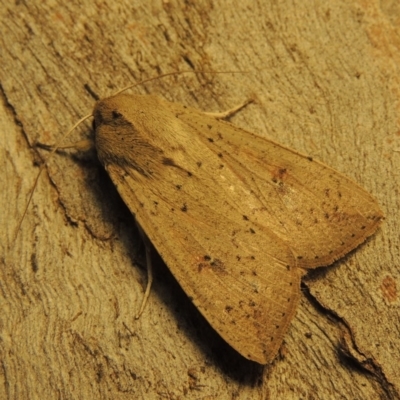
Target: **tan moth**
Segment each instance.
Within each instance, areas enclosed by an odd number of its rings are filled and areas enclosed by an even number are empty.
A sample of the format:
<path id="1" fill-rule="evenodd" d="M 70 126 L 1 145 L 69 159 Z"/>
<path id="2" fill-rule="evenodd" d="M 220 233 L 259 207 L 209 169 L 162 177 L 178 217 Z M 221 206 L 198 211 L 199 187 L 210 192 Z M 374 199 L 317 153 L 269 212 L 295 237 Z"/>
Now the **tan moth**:
<path id="1" fill-rule="evenodd" d="M 264 364 L 273 360 L 294 314 L 300 293 L 300 279 L 307 269 L 329 265 L 356 247 L 375 231 L 383 219 L 383 215 L 375 199 L 367 192 L 345 176 L 325 165 L 278 144 L 196 110 L 152 96 L 118 94 L 98 102 L 94 109 L 95 139 L 98 156 L 136 220 L 193 303 L 223 339 L 246 358 Z"/>
<path id="2" fill-rule="evenodd" d="M 329 167 L 286 147 L 239 128 L 212 115 L 152 96 L 118 94 L 97 102 L 94 109 L 95 141 L 98 156 L 144 234 L 145 242 L 150 241 L 193 303 L 222 338 L 244 357 L 262 364 L 272 361 L 276 355 L 295 312 L 300 294 L 300 278 L 309 269 L 329 265 L 356 247 L 376 231 L 384 217 L 375 199 L 353 181 Z M 148 295 L 151 282 L 151 259 L 147 251 L 150 273 L 145 299 Z"/>

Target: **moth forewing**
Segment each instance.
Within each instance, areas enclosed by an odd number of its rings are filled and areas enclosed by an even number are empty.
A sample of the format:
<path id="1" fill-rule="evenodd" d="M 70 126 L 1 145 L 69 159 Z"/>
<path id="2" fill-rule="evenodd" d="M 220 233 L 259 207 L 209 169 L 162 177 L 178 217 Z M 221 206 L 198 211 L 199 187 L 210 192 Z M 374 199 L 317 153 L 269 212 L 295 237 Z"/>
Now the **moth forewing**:
<path id="1" fill-rule="evenodd" d="M 301 268 L 312 268 L 329 264 L 355 247 L 375 231 L 383 216 L 375 200 L 366 192 L 347 178 L 330 168 L 282 146 L 195 110 L 151 96 L 118 95 L 98 102 L 94 111 L 98 155 L 126 204 L 183 289 L 217 332 L 244 357 L 262 364 L 269 362 L 275 357 L 294 313 L 300 293 Z"/>
<path id="2" fill-rule="evenodd" d="M 214 151 L 220 152 L 225 161 L 246 184 L 249 190 L 248 202 L 255 198 L 259 199 L 263 206 L 253 209 L 253 216 L 264 226 L 288 243 L 298 261 L 298 265 L 304 268 L 312 268 L 329 265 L 361 243 L 377 229 L 384 217 L 376 200 L 366 191 L 350 179 L 331 168 L 293 150 L 222 121 L 217 121 L 205 134 L 206 138 L 211 141 Z M 198 112 L 191 112 L 180 116 L 188 126 L 201 126 L 205 122 Z M 227 134 L 221 137 L 223 129 Z M 241 202 L 247 202 L 242 196 Z M 205 130 L 198 130 L 199 134 Z"/>

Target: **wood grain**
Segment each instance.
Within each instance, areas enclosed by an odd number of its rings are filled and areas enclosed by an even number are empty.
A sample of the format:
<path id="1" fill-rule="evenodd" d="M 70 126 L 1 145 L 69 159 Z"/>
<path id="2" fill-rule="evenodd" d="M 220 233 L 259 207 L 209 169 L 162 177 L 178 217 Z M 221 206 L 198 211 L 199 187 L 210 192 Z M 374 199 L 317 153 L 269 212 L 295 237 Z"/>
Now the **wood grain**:
<path id="1" fill-rule="evenodd" d="M 0 348 L 1 372 L 0 399 L 49 398 L 75 399 L 98 398 L 240 399 L 257 398 L 398 398 L 400 393 L 399 352 L 399 198 L 398 187 L 400 166 L 399 89 L 399 31 L 400 9 L 395 2 L 332 1 L 262 2 L 134 2 L 125 1 L 63 2 L 57 0 L 35 4 L 9 3 L 0 9 L 1 155 L 1 189 Z M 161 73 L 192 68 L 218 71 L 247 70 L 247 74 L 224 74 L 198 77 L 188 75 L 156 81 L 137 90 L 142 93 L 151 93 L 206 111 L 223 111 L 252 96 L 258 101 L 234 117 L 233 123 L 316 158 L 354 179 L 377 198 L 388 218 L 381 229 L 362 247 L 327 270 L 317 271 L 306 279 L 300 305 L 277 360 L 265 369 L 248 362 L 227 346 L 192 307 L 161 261 L 156 266 L 156 282 L 145 312 L 139 321 L 133 320 L 145 286 L 144 251 L 130 215 L 92 153 L 65 152 L 53 158 L 41 180 L 19 235 L 10 251 L 12 237 L 40 163 L 47 153 L 34 145 L 38 142 L 52 144 L 80 117 L 92 111 L 95 94 L 103 98 L 123 86 Z M 89 123 L 73 135 L 71 142 L 91 134 Z"/>

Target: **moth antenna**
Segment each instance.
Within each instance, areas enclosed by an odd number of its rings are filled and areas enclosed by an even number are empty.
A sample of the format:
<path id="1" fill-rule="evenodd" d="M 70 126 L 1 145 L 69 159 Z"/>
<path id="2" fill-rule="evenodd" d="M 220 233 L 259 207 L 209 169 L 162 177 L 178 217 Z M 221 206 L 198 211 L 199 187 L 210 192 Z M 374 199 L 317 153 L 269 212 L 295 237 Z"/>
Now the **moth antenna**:
<path id="1" fill-rule="evenodd" d="M 15 244 L 17 237 L 26 214 L 32 199 L 33 195 L 38 183 L 41 174 L 48 162 L 57 150 L 61 147 L 60 145 L 76 128 L 77 127 L 88 118 L 92 117 L 92 114 L 89 114 L 77 121 L 70 130 L 58 140 L 41 166 L 35 180 L 32 188 L 29 193 L 28 199 L 26 204 L 22 215 L 19 221 L 11 243 L 12 243 L 11 248 Z"/>
<path id="2" fill-rule="evenodd" d="M 163 74 L 150 78 L 144 80 L 138 83 L 129 85 L 117 91 L 114 95 L 117 95 L 125 91 L 136 87 L 146 83 L 166 77 L 170 76 L 174 76 L 189 73 L 197 75 L 202 74 L 219 74 L 240 73 L 246 73 L 249 71 L 174 71 L 176 72 L 171 72 Z"/>

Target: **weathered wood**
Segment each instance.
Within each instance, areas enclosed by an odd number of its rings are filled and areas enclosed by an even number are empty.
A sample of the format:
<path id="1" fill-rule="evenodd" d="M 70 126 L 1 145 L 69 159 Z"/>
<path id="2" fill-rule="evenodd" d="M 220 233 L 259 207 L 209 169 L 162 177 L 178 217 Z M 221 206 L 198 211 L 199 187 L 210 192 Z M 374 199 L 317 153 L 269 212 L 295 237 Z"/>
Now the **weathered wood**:
<path id="1" fill-rule="evenodd" d="M 0 7 L 1 157 L 1 243 L 0 398 L 14 399 L 161 398 L 209 399 L 288 398 L 398 398 L 400 392 L 399 233 L 399 202 L 398 187 L 400 166 L 399 89 L 399 6 L 385 2 L 312 1 L 278 2 L 155 2 L 106 1 L 88 2 L 10 2 Z M 40 182 L 15 244 L 11 240 L 41 161 L 48 153 L 34 146 L 35 142 L 53 143 L 80 117 L 90 112 L 94 102 L 93 93 L 103 97 L 130 83 L 162 73 L 190 69 L 220 71 L 248 71 L 242 74 L 184 75 L 156 81 L 136 89 L 212 112 L 226 109 L 251 96 L 258 100 L 233 118 L 234 123 L 315 157 L 353 178 L 377 197 L 388 218 L 380 231 L 356 251 L 327 270 L 316 271 L 304 284 L 304 295 L 279 356 L 272 365 L 262 368 L 243 359 L 224 343 L 193 308 L 161 261 L 156 267 L 156 281 L 145 312 L 137 322 L 133 319 L 141 300 L 146 279 L 144 253 L 133 220 L 92 153 L 80 154 L 73 151 L 54 156 Z M 90 123 L 72 135 L 71 142 L 90 134 Z"/>

